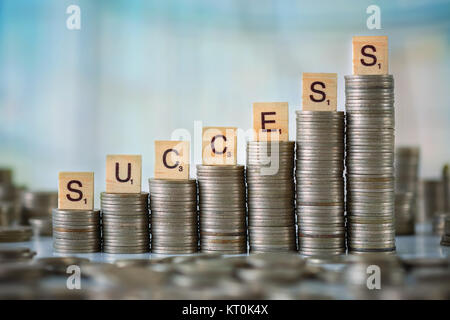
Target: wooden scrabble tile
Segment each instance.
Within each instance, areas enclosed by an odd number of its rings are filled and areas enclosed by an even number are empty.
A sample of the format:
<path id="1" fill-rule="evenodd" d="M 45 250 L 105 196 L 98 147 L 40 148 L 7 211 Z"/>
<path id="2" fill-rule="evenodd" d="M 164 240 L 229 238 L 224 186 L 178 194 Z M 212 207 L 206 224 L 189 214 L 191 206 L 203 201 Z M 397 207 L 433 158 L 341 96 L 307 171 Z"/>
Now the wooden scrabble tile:
<path id="1" fill-rule="evenodd" d="M 230 127 L 204 127 L 202 135 L 202 161 L 203 165 L 237 165 L 237 139 L 236 128 Z"/>
<path id="2" fill-rule="evenodd" d="M 302 78 L 302 110 L 307 111 L 337 111 L 337 73 L 303 73 Z"/>
<path id="3" fill-rule="evenodd" d="M 77 210 L 93 210 L 94 206 L 94 172 L 60 172 L 59 175 L 58 200 L 58 209 Z"/>
<path id="4" fill-rule="evenodd" d="M 353 39 L 353 74 L 368 75 L 388 74 L 388 36 L 355 36 Z"/>
<path id="5" fill-rule="evenodd" d="M 189 141 L 155 141 L 155 168 L 154 173 L 156 179 L 189 179 L 190 148 Z"/>
<path id="6" fill-rule="evenodd" d="M 142 160 L 141 155 L 107 155 L 106 164 L 106 193 L 141 193 Z"/>
<path id="7" fill-rule="evenodd" d="M 253 103 L 253 118 L 254 140 L 257 141 L 269 141 L 273 140 L 284 141 L 288 141 L 289 128 L 288 121 L 288 102 L 259 102 L 257 103 Z"/>

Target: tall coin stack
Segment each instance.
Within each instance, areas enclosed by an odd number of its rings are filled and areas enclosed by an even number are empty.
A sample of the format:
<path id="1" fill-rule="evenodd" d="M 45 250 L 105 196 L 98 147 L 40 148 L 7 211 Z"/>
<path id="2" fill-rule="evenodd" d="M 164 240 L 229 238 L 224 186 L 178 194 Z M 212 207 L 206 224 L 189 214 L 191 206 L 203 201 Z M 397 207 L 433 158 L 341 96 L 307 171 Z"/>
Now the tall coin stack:
<path id="1" fill-rule="evenodd" d="M 400 221 L 396 221 L 397 230 L 401 233 L 400 228 L 409 234 L 414 234 L 414 226 L 418 208 L 418 201 L 419 181 L 418 177 L 419 171 L 419 147 L 404 147 L 397 147 L 395 154 L 395 187 L 396 193 L 412 193 L 412 202 L 410 205 L 410 209 L 409 213 L 404 211 L 402 213 L 402 217 L 405 218 Z M 403 221 L 407 224 L 403 228 L 401 225 Z"/>
<path id="2" fill-rule="evenodd" d="M 87 210 L 65 210 L 55 208 L 52 213 L 53 233 L 53 246 L 55 251 L 61 253 L 88 253 L 99 252 L 101 248 L 100 217 L 100 210 L 95 210 L 91 211 Z"/>
<path id="3" fill-rule="evenodd" d="M 445 222 L 448 217 L 450 217 L 450 213 L 446 212 L 436 212 L 434 215 L 432 222 L 432 228 L 433 234 L 440 236 L 441 236 L 446 233 L 445 232 Z"/>
<path id="4" fill-rule="evenodd" d="M 14 196 L 14 186 L 12 182 L 12 169 L 0 168 L 0 202 L 13 200 Z"/>
<path id="5" fill-rule="evenodd" d="M 296 170 L 297 192 L 297 215 L 299 246 L 300 253 L 306 255 L 335 255 L 345 253 L 344 187 L 344 129 L 345 125 L 343 112 L 331 111 L 297 111 L 297 161 Z"/>
<path id="6" fill-rule="evenodd" d="M 23 216 L 22 216 L 24 224 L 28 224 L 30 218 L 44 218 L 51 219 L 52 215 L 52 209 L 58 206 L 58 192 L 36 191 L 25 191 L 22 195 Z"/>
<path id="7" fill-rule="evenodd" d="M 245 174 L 243 165 L 224 165 L 220 166 L 204 165 L 197 165 L 197 175 L 199 191 L 200 225 L 200 243 L 202 252 L 213 253 L 238 254 L 247 252 L 246 213 Z"/>
<path id="8" fill-rule="evenodd" d="M 355 252 L 378 252 L 395 251 L 395 229 L 394 206 L 395 202 L 394 185 L 394 145 L 395 141 L 394 80 L 392 75 L 353 75 L 345 77 L 346 89 L 346 101 L 347 123 L 346 143 L 347 193 L 347 221 L 349 250 Z"/>
<path id="9" fill-rule="evenodd" d="M 432 221 L 438 212 L 445 212 L 445 201 L 444 186 L 443 181 L 435 179 L 428 179 L 422 181 L 423 204 L 424 210 L 424 220 L 420 222 Z"/>
<path id="10" fill-rule="evenodd" d="M 440 244 L 444 246 L 450 246 L 450 216 L 447 216 L 445 220 L 445 225 L 444 230 Z"/>
<path id="11" fill-rule="evenodd" d="M 251 252 L 269 252 L 296 251 L 295 208 L 294 157 L 295 142 L 291 141 L 263 142 L 253 141 L 247 143 L 247 163 L 246 174 L 247 182 L 249 243 Z"/>
<path id="12" fill-rule="evenodd" d="M 449 212 L 450 212 L 450 164 L 445 164 L 442 171 L 443 188 L 444 198 L 444 211 Z"/>
<path id="13" fill-rule="evenodd" d="M 188 254 L 198 252 L 198 223 L 197 200 L 197 185 L 195 179 L 182 180 L 149 179 L 151 218 L 151 229 L 152 233 L 151 252 L 161 254 Z"/>
<path id="14" fill-rule="evenodd" d="M 395 193 L 395 217 L 396 235 L 410 235 L 414 234 L 414 227 L 415 229 L 414 221 L 414 217 L 411 215 L 412 207 L 414 204 L 414 193 L 410 192 L 405 192 L 401 193 Z"/>
<path id="15" fill-rule="evenodd" d="M 134 193 L 111 193 L 101 192 L 102 223 L 103 251 L 107 253 L 142 253 L 149 252 L 150 237 L 149 232 L 149 217 L 148 196 L 148 192 Z"/>

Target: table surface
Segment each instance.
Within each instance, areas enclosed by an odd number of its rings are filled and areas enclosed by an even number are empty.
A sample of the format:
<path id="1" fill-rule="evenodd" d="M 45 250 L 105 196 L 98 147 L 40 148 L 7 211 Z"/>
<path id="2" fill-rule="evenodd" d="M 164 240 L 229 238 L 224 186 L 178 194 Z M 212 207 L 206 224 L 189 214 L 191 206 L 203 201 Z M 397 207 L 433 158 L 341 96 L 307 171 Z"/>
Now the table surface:
<path id="1" fill-rule="evenodd" d="M 450 247 L 441 246 L 440 243 L 441 237 L 427 233 L 422 234 L 417 234 L 413 236 L 396 236 L 397 255 L 403 258 L 410 258 L 421 257 L 426 258 L 449 257 Z M 92 261 L 101 262 L 113 262 L 119 259 L 150 259 L 155 256 L 159 258 L 163 255 L 157 255 L 149 253 L 141 254 L 112 254 L 102 253 L 80 254 L 61 254 L 53 252 L 52 245 L 52 237 L 33 237 L 31 241 L 27 242 L 7 243 L 0 243 L 0 247 L 27 247 L 37 252 L 35 258 L 48 257 L 75 256 L 88 258 Z M 427 229 L 427 226 L 421 229 Z"/>

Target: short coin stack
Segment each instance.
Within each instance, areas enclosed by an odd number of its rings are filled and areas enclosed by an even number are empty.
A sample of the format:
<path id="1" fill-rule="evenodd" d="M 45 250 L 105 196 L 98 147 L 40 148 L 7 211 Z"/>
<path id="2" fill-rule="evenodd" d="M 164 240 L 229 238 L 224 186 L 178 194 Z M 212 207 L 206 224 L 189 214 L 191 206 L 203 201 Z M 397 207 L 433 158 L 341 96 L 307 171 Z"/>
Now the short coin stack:
<path id="1" fill-rule="evenodd" d="M 335 255 L 345 253 L 344 189 L 344 129 L 345 125 L 343 112 L 331 111 L 297 111 L 297 163 L 296 170 L 297 192 L 297 215 L 299 246 L 300 253 L 306 255 Z"/>
<path id="2" fill-rule="evenodd" d="M 419 147 L 397 147 L 395 155 L 395 174 L 396 178 L 395 183 L 395 189 L 397 193 L 412 193 L 413 196 L 409 214 L 412 224 L 414 225 L 415 218 L 417 214 L 418 206 L 418 202 L 419 180 L 418 176 L 419 170 Z M 396 221 L 396 226 L 400 225 L 398 221 Z M 413 227 L 411 235 L 415 232 Z"/>
<path id="3" fill-rule="evenodd" d="M 34 235 L 41 236 L 52 236 L 52 220 L 53 219 L 49 218 L 40 217 L 42 218 L 35 217 L 37 218 L 31 218 L 29 219 L 29 223 L 33 230 Z"/>
<path id="4" fill-rule="evenodd" d="M 51 218 L 52 213 L 52 209 L 58 206 L 58 192 L 36 191 L 26 191 L 22 194 L 23 216 L 23 223 L 28 224 L 30 218 L 43 217 Z"/>
<path id="5" fill-rule="evenodd" d="M 254 253 L 263 252 L 296 251 L 295 208 L 294 159 L 295 141 L 265 142 L 251 141 L 247 145 L 247 165 L 246 172 L 247 184 L 249 237 L 250 251 Z"/>
<path id="6" fill-rule="evenodd" d="M 58 209 L 54 208 L 52 216 L 53 232 L 53 247 L 56 252 L 63 253 L 88 253 L 99 252 L 101 248 L 100 217 L 100 210 L 70 210 Z"/>
<path id="7" fill-rule="evenodd" d="M 395 223 L 396 235 L 410 235 L 414 234 L 414 228 L 415 228 L 413 215 L 412 217 L 411 212 L 411 208 L 414 202 L 414 193 L 410 192 L 406 192 L 402 193 L 395 193 Z"/>
<path id="8" fill-rule="evenodd" d="M 102 221 L 103 251 L 107 253 L 142 253 L 149 252 L 150 239 L 149 230 L 149 218 L 148 193 L 144 192 L 138 193 L 111 193 L 101 192 Z"/>
<path id="9" fill-rule="evenodd" d="M 200 240 L 202 252 L 213 253 L 238 254 L 247 252 L 246 217 L 245 171 L 243 165 L 224 165 L 220 166 L 202 165 L 197 165 L 197 172 L 199 195 L 200 221 Z"/>
<path id="10" fill-rule="evenodd" d="M 445 225 L 444 232 L 442 236 L 441 242 L 440 244 L 444 246 L 450 246 L 450 216 L 447 216 L 445 220 Z"/>
<path id="11" fill-rule="evenodd" d="M 11 226 L 15 224 L 16 211 L 16 207 L 14 203 L 12 202 L 4 202 L 0 201 L 0 226 Z"/>
<path id="12" fill-rule="evenodd" d="M 450 213 L 448 212 L 436 212 L 434 215 L 432 223 L 432 230 L 435 235 L 437 235 L 441 236 L 445 234 L 445 223 L 446 219 L 450 216 Z"/>
<path id="13" fill-rule="evenodd" d="M 442 171 L 443 188 L 444 198 L 444 209 L 446 212 L 450 212 L 450 164 L 445 164 Z"/>
<path id="14" fill-rule="evenodd" d="M 21 226 L 11 226 L 9 227 L 0 227 L 0 242 L 25 242 L 30 240 L 32 236 L 33 232 L 31 227 Z"/>
<path id="15" fill-rule="evenodd" d="M 420 222 L 426 222 L 432 221 L 437 213 L 445 211 L 445 202 L 444 185 L 442 180 L 432 179 L 422 180 L 422 187 L 423 201 L 425 220 Z"/>
<path id="16" fill-rule="evenodd" d="M 346 143 L 347 193 L 347 212 L 348 244 L 350 251 L 361 252 L 382 252 L 395 250 L 395 232 L 394 209 L 395 198 L 394 191 L 394 145 L 395 141 L 394 80 L 392 75 L 354 75 L 345 77 L 346 89 L 346 101 L 347 123 Z"/>
<path id="17" fill-rule="evenodd" d="M 198 252 L 198 222 L 197 199 L 197 185 L 195 179 L 182 180 L 149 179 L 151 218 L 151 229 L 152 233 L 151 252 L 161 254 L 188 254 Z"/>

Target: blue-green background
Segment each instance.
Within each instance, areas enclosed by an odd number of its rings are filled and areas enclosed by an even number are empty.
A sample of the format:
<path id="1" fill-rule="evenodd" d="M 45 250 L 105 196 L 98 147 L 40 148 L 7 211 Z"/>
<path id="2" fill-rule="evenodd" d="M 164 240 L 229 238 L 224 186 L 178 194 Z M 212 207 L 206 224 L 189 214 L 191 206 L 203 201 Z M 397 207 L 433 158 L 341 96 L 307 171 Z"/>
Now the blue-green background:
<path id="1" fill-rule="evenodd" d="M 172 0 L 150 1 L 124 0 L 0 0 L 0 166 L 12 166 L 15 170 L 15 181 L 33 188 L 56 189 L 58 171 L 96 171 L 96 193 L 104 190 L 105 155 L 110 153 L 143 154 L 143 188 L 147 190 L 146 179 L 153 175 L 153 140 L 170 138 L 174 129 L 185 128 L 193 133 L 195 120 L 209 126 L 235 126 L 246 130 L 252 126 L 252 101 L 288 101 L 290 106 L 290 138 L 295 140 L 295 111 L 301 104 L 301 72 L 337 72 L 339 77 L 338 90 L 339 109 L 343 110 L 343 76 L 351 73 L 351 37 L 355 35 L 389 35 L 390 69 L 396 80 L 397 143 L 420 145 L 422 152 L 421 176 L 437 177 L 444 162 L 450 160 L 450 1 L 438 0 L 371 1 L 359 0 L 296 1 L 292 0 Z M 366 8 L 373 3 L 381 7 L 382 30 L 368 30 L 366 26 Z M 75 31 L 66 29 L 66 9 L 71 3 L 81 7 L 81 30 Z M 244 163 L 244 146 L 239 145 L 239 162 Z"/>

